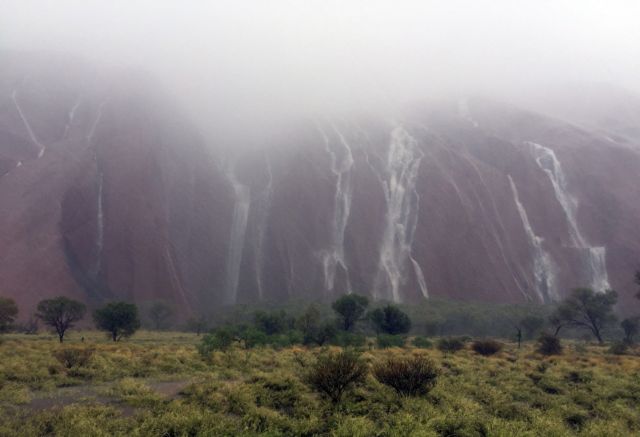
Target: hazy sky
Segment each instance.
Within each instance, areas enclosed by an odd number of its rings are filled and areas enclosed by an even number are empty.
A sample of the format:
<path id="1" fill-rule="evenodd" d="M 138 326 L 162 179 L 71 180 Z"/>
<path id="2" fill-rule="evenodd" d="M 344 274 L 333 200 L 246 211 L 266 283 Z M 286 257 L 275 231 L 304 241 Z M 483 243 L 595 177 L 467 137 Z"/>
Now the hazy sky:
<path id="1" fill-rule="evenodd" d="M 118 1 L 64 0 L 0 0 L 0 47 L 16 49 L 44 49 L 76 52 L 98 61 L 141 67 L 152 71 L 194 106 L 218 104 L 238 113 L 246 111 L 258 113 L 387 105 L 444 91 L 455 94 L 480 93 L 500 95 L 531 91 L 552 81 L 607 81 L 640 91 L 640 1 L 485 0 L 400 1 L 267 0 L 195 1 L 127 0 Z"/>

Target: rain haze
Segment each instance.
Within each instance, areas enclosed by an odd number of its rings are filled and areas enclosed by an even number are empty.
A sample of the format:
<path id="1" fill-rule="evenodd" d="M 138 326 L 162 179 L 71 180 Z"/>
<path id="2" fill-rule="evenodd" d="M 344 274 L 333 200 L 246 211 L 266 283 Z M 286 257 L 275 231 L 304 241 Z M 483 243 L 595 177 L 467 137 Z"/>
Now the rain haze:
<path id="1" fill-rule="evenodd" d="M 143 70 L 160 78 L 202 121 L 211 122 L 202 112 L 246 121 L 246 116 L 262 119 L 276 116 L 355 109 L 380 110 L 423 98 L 482 94 L 493 98 L 518 101 L 562 83 L 606 82 L 640 91 L 640 29 L 637 25 L 640 5 L 632 1 L 377 1 L 217 1 L 213 2 L 131 1 L 2 1 L 0 19 L 0 47 L 4 49 L 61 51 L 79 55 L 95 62 Z"/>

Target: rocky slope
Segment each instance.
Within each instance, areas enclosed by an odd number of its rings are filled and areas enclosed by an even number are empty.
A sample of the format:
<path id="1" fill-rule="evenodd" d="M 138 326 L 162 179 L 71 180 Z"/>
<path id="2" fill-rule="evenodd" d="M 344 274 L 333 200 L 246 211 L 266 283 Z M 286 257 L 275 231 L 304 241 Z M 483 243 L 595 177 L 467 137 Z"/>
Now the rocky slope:
<path id="1" fill-rule="evenodd" d="M 93 304 L 115 298 L 143 302 L 160 299 L 175 303 L 185 316 L 230 303 L 293 298 L 329 299 L 350 290 L 382 299 L 409 302 L 435 296 L 509 302 L 552 302 L 577 285 L 619 289 L 624 309 L 634 305 L 632 275 L 640 256 L 640 151 L 628 123 L 578 125 L 504 105 L 481 100 L 412 105 L 389 119 L 372 115 L 293 122 L 291 128 L 253 148 L 231 147 L 201 136 L 176 103 L 165 97 L 159 87 L 142 75 L 97 71 L 80 61 L 57 57 L 4 54 L 0 69 L 0 274 L 3 295 L 13 296 L 28 313 L 41 298 L 65 293 Z"/>

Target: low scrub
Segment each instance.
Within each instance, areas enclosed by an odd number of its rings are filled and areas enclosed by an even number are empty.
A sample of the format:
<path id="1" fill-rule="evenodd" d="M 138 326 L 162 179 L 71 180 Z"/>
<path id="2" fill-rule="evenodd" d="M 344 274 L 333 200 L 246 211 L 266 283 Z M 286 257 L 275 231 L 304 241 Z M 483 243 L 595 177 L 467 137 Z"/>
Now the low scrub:
<path id="1" fill-rule="evenodd" d="M 385 334 L 381 334 L 377 337 L 376 342 L 378 347 L 383 349 L 393 347 L 403 347 L 405 344 L 405 338 L 402 336 Z"/>
<path id="2" fill-rule="evenodd" d="M 474 341 L 471 347 L 477 353 L 484 356 L 490 356 L 495 354 L 501 351 L 503 347 L 503 344 L 497 341 L 489 339 L 484 340 L 480 340 Z"/>
<path id="3" fill-rule="evenodd" d="M 333 404 L 337 404 L 341 399 L 345 391 L 357 383 L 362 383 L 365 379 L 368 372 L 368 366 L 355 352 L 349 351 L 344 351 L 337 353 L 328 353 L 320 356 L 316 362 L 304 377 L 305 382 L 312 388 L 329 398 Z"/>
<path id="4" fill-rule="evenodd" d="M 544 333 L 538 338 L 537 345 L 538 343 L 537 350 L 538 352 L 545 356 L 556 355 L 562 354 L 563 349 L 559 339 L 551 334 Z"/>
<path id="5" fill-rule="evenodd" d="M 74 368 L 85 367 L 89 364 L 94 353 L 94 349 L 88 348 L 68 347 L 66 348 L 61 348 L 56 350 L 52 353 L 55 359 L 65 368 L 69 370 Z"/>
<path id="6" fill-rule="evenodd" d="M 437 348 L 441 351 L 447 353 L 454 353 L 460 350 L 464 349 L 465 343 L 462 338 L 452 337 L 447 338 L 441 338 L 437 344 Z"/>
<path id="7" fill-rule="evenodd" d="M 421 355 L 417 355 L 410 358 L 391 358 L 375 366 L 373 372 L 376 379 L 381 383 L 393 388 L 398 394 L 408 396 L 419 396 L 427 394 L 435 385 L 438 377 L 438 369 L 433 361 Z"/>
<path id="8" fill-rule="evenodd" d="M 429 349 L 433 347 L 433 345 L 432 341 L 425 337 L 420 337 L 418 336 L 413 339 L 412 343 L 414 347 L 419 348 L 425 349 Z"/>

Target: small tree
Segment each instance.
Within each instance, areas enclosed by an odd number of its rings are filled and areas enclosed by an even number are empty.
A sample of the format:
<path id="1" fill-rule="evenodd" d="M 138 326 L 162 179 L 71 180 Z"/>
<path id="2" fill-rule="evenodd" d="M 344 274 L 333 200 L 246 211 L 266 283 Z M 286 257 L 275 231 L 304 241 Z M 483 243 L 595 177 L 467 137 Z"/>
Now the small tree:
<path id="1" fill-rule="evenodd" d="M 270 335 L 279 334 L 293 327 L 294 321 L 287 314 L 284 310 L 271 312 L 257 311 L 254 315 L 254 320 L 256 327 L 264 332 L 265 334 Z"/>
<path id="2" fill-rule="evenodd" d="M 633 344 L 634 338 L 640 331 L 640 317 L 634 317 L 625 319 L 621 322 L 621 326 L 624 332 L 624 342 L 627 344 Z"/>
<path id="3" fill-rule="evenodd" d="M 73 327 L 75 323 L 83 318 L 86 311 L 86 306 L 82 303 L 62 296 L 51 299 L 41 300 L 37 306 L 36 317 L 44 322 L 44 324 L 53 328 L 58 335 L 60 343 L 62 343 L 67 330 Z"/>
<path id="4" fill-rule="evenodd" d="M 169 325 L 169 320 L 173 317 L 174 313 L 173 309 L 169 305 L 162 301 L 155 301 L 149 308 L 148 315 L 155 329 L 158 330 L 166 329 Z"/>
<path id="5" fill-rule="evenodd" d="M 342 328 L 346 331 L 351 331 L 358 320 L 360 320 L 365 312 L 368 305 L 368 300 L 366 297 L 355 294 L 349 294 L 341 297 L 332 303 L 332 308 L 339 316 Z"/>
<path id="6" fill-rule="evenodd" d="M 550 319 L 556 328 L 555 335 L 557 336 L 560 331 L 563 327 L 575 327 L 588 329 L 598 339 L 599 343 L 603 343 L 602 334 L 602 329 L 608 324 L 615 320 L 613 312 L 613 308 L 617 300 L 617 293 L 611 289 L 601 293 L 597 293 L 588 288 L 579 288 L 572 291 L 570 296 L 563 301 L 552 315 Z"/>
<path id="7" fill-rule="evenodd" d="M 395 306 L 391 305 L 388 305 L 383 308 L 378 308 L 372 311 L 369 315 L 369 319 L 377 333 L 381 332 L 386 334 L 393 335 L 404 334 L 408 332 L 411 328 L 412 323 L 408 315 Z"/>
<path id="8" fill-rule="evenodd" d="M 140 322 L 138 314 L 137 305 L 124 302 L 114 302 L 106 305 L 102 308 L 95 311 L 93 315 L 94 321 L 97 328 L 107 332 L 114 342 L 118 341 L 122 338 L 132 336 L 140 326 Z"/>
<path id="9" fill-rule="evenodd" d="M 9 298 L 0 297 L 0 333 L 5 332 L 9 330 L 13 324 L 18 313 L 18 307 L 13 299 Z"/>
<path id="10" fill-rule="evenodd" d="M 207 322 L 204 316 L 196 316 L 198 317 L 193 317 L 186 321 L 186 328 L 188 331 L 196 333 L 199 337 L 207 328 Z"/>
<path id="11" fill-rule="evenodd" d="M 534 338 L 542 329 L 545 323 L 545 319 L 542 317 L 533 315 L 529 315 L 524 317 L 520 320 L 519 325 L 522 329 L 523 333 L 525 339 L 530 340 Z"/>
<path id="12" fill-rule="evenodd" d="M 303 344 L 310 344 L 316 342 L 320 328 L 320 312 L 316 306 L 312 304 L 305 311 L 296 321 L 296 327 L 303 333 Z"/>
<path id="13" fill-rule="evenodd" d="M 364 381 L 368 371 L 368 366 L 356 353 L 349 351 L 345 351 L 338 353 L 331 353 L 320 356 L 318 360 L 304 377 L 305 382 L 313 388 L 329 398 L 333 404 L 337 404 L 342 397 L 343 393 L 353 385 Z"/>

